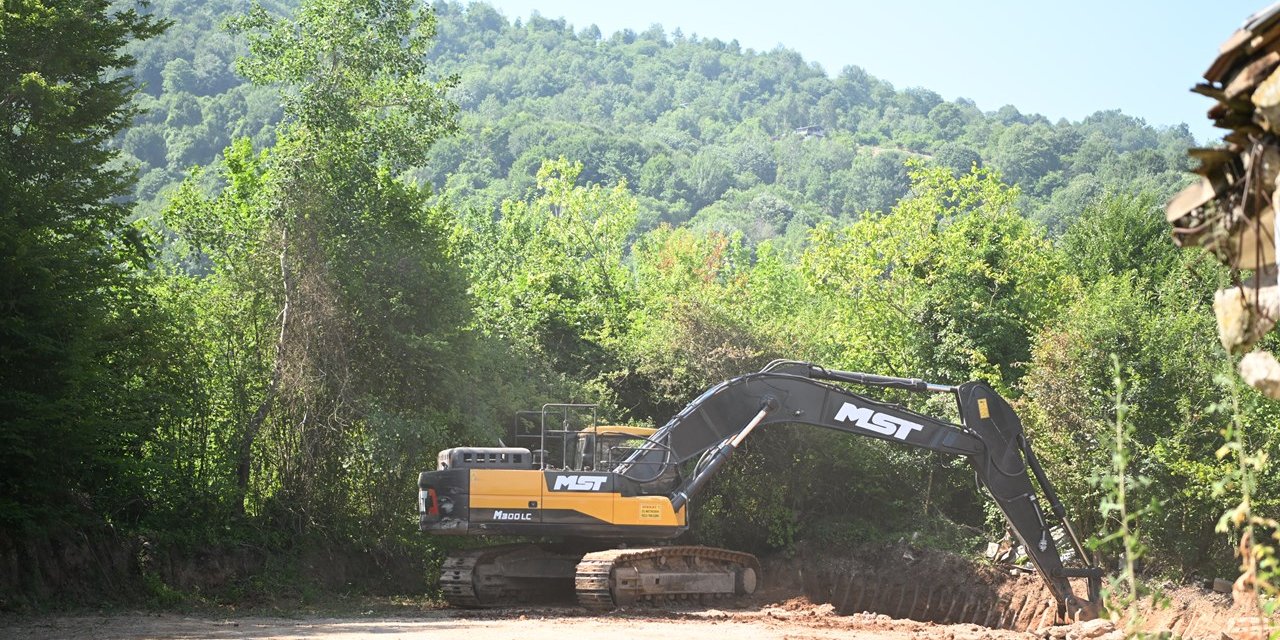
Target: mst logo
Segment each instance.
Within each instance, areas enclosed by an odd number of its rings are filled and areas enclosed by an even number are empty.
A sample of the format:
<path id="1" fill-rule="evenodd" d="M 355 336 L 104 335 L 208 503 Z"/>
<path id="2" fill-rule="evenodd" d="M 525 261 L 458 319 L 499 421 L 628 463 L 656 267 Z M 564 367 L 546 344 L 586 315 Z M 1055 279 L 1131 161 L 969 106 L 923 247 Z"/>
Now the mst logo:
<path id="1" fill-rule="evenodd" d="M 922 429 L 923 425 L 883 413 L 876 412 L 869 408 L 860 408 L 846 401 L 833 419 L 838 422 L 842 421 L 851 422 L 856 426 L 867 430 L 885 435 L 891 435 L 897 439 L 905 440 L 908 434 Z"/>
<path id="2" fill-rule="evenodd" d="M 585 491 L 600 491 L 602 485 L 607 480 L 606 476 L 557 475 L 552 490 Z"/>
<path id="3" fill-rule="evenodd" d="M 518 521 L 531 521 L 533 518 L 533 514 L 529 512 L 516 512 L 499 510 L 495 510 L 493 514 L 493 520 Z"/>

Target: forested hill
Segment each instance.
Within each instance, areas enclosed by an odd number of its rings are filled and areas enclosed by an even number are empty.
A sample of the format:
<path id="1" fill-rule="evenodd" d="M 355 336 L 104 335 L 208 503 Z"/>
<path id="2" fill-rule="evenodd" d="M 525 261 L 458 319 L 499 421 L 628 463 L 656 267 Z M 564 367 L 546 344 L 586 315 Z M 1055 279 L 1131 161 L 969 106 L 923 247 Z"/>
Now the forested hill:
<path id="1" fill-rule="evenodd" d="M 440 75 L 457 74 L 462 82 L 452 96 L 461 108 L 462 133 L 437 144 L 433 162 L 415 174 L 455 200 L 488 208 L 527 191 L 542 160 L 561 156 L 584 163 L 583 180 L 603 183 L 624 179 L 640 199 L 639 232 L 664 222 L 743 232 L 749 240 L 799 233 L 825 217 L 852 219 L 864 211 L 886 211 L 908 191 L 906 159 L 915 155 L 965 172 L 974 162 L 998 169 L 1004 180 L 1021 188 L 1023 213 L 1044 222 L 1051 232 L 1060 232 L 1090 203 L 1105 192 L 1170 194 L 1186 181 L 1186 148 L 1195 142 L 1186 127 L 1156 128 L 1117 111 L 1100 111 L 1080 122 L 1052 121 L 1007 105 L 991 111 L 964 98 L 950 102 L 926 88 L 898 88 L 853 66 L 832 74 L 787 48 L 763 52 L 658 27 L 610 34 L 557 19 L 505 16 L 486 4 L 435 3 L 439 32 L 432 54 Z M 175 22 L 165 35 L 136 47 L 137 76 L 145 85 L 142 106 L 149 110 L 123 138 L 123 147 L 142 167 L 137 189 L 146 213 L 158 210 L 161 191 L 180 180 L 188 167 L 211 162 L 236 137 L 249 136 L 264 145 L 281 113 L 274 91 L 245 84 L 232 67 L 239 44 L 218 26 L 225 17 L 245 11 L 244 0 L 156 0 L 153 10 Z M 292 0 L 263 2 L 269 10 L 287 11 Z"/>

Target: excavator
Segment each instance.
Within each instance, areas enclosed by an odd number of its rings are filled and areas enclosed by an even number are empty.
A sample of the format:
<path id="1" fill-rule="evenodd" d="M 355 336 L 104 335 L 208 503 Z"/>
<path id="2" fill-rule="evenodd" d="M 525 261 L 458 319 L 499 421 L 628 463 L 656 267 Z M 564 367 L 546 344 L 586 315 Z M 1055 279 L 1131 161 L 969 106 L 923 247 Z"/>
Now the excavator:
<path id="1" fill-rule="evenodd" d="M 578 430 L 545 418 L 589 405 L 545 406 L 537 433 L 514 436 L 513 446 L 452 448 L 439 453 L 437 469 L 419 474 L 420 531 L 435 535 L 516 537 L 561 540 L 556 543 L 513 543 L 451 552 L 443 562 L 440 584 L 450 605 L 469 608 L 503 606 L 571 592 L 589 610 L 610 610 L 640 602 L 703 601 L 754 594 L 763 580 L 759 561 L 750 554 L 722 549 L 665 543 L 688 530 L 688 507 L 755 429 L 772 424 L 805 424 L 965 458 L 1001 512 L 1056 601 L 1060 620 L 1090 618 L 1098 612 L 1102 569 L 1091 565 L 1063 505 L 1024 436 L 1021 422 L 1007 401 L 981 380 L 955 386 L 827 368 L 812 363 L 778 360 L 759 371 L 726 380 L 705 391 L 660 428 L 589 426 Z M 957 403 L 960 425 L 853 392 L 852 388 L 952 395 Z M 1076 595 L 1071 579 L 1085 580 L 1084 596 Z"/>

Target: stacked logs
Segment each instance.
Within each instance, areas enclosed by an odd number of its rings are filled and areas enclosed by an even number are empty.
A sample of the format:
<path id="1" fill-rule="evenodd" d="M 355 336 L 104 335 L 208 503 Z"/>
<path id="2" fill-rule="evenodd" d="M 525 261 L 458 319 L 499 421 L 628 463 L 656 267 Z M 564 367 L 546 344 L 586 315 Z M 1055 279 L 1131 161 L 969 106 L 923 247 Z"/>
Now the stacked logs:
<path id="1" fill-rule="evenodd" d="M 1248 353 L 1280 318 L 1280 288 L 1277 284 L 1275 202 L 1280 201 L 1277 179 L 1280 175 L 1280 2 L 1254 15 L 1220 47 L 1220 54 L 1203 76 L 1207 80 L 1191 89 L 1217 101 L 1207 114 L 1217 127 L 1228 130 L 1221 147 L 1188 151 L 1200 164 L 1195 171 L 1202 179 L 1173 197 L 1166 210 L 1176 244 L 1182 247 L 1201 247 L 1237 272 L 1253 272 L 1249 278 L 1215 294 L 1214 309 L 1223 346 L 1233 353 Z M 1272 354 L 1256 349 L 1242 359 L 1239 371 L 1248 383 L 1273 398 L 1280 398 L 1280 364 Z"/>

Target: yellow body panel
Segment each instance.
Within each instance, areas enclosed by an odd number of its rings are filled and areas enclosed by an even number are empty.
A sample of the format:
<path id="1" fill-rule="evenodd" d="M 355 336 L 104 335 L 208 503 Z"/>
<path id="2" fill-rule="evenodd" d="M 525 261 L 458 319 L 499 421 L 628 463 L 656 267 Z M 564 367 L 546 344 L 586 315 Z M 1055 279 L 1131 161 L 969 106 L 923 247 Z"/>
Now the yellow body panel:
<path id="1" fill-rule="evenodd" d="M 474 470 L 470 470 L 470 507 L 481 509 L 529 509 L 529 502 L 537 502 L 538 510 L 562 510 L 575 511 L 609 524 L 639 526 L 685 526 L 687 514 L 683 508 L 678 512 L 673 511 L 670 500 L 664 496 L 639 496 L 625 497 L 616 492 L 547 491 L 544 472 L 536 470 Z"/>
<path id="2" fill-rule="evenodd" d="M 527 506 L 528 500 L 539 500 L 543 491 L 544 481 L 542 472 L 533 470 L 474 469 L 470 471 L 470 491 L 473 503 L 477 496 L 512 496 L 521 497 L 524 501 L 521 506 Z"/>
<path id="3" fill-rule="evenodd" d="M 649 427 L 640 427 L 620 425 L 602 425 L 585 428 L 579 432 L 579 437 L 589 433 L 600 435 L 625 435 L 646 438 L 652 435 L 657 430 Z"/>
<path id="4" fill-rule="evenodd" d="M 621 496 L 617 493 L 597 492 L 550 492 L 545 491 L 542 495 L 542 509 L 572 510 L 592 517 L 607 523 L 615 523 L 614 518 L 615 504 Z"/>
<path id="5" fill-rule="evenodd" d="M 529 500 L 537 498 L 531 498 L 523 495 L 519 496 L 511 495 L 480 495 L 472 494 L 470 497 L 470 507 L 483 509 L 485 508 L 498 509 L 527 509 Z"/>
<path id="6" fill-rule="evenodd" d="M 685 526 L 685 509 L 674 513 L 669 499 L 662 496 L 640 496 L 624 498 L 619 495 L 614 508 L 614 524 L 626 525 Z"/>

